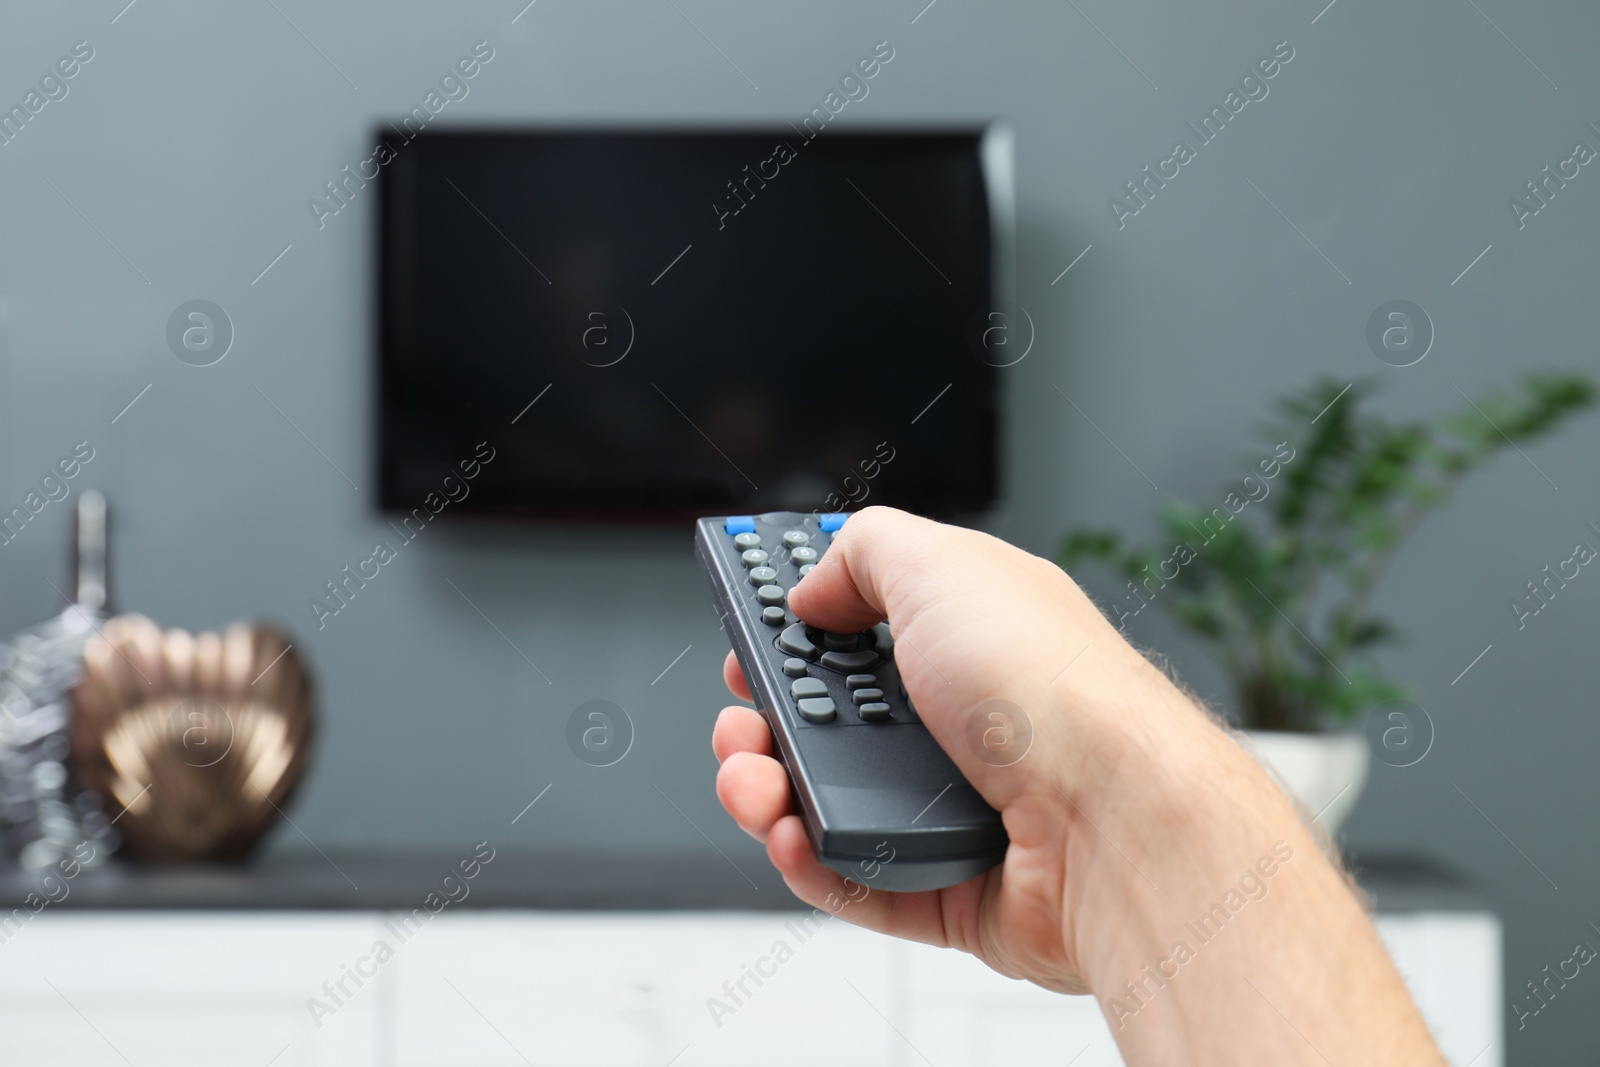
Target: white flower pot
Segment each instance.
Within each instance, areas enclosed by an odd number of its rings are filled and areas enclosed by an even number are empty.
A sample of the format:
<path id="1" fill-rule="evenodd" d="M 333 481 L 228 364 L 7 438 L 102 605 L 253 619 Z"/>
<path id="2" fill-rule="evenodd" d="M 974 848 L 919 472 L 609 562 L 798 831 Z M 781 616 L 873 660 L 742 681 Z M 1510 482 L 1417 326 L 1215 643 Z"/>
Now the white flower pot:
<path id="1" fill-rule="evenodd" d="M 1330 834 L 1336 834 L 1353 810 L 1367 781 L 1371 755 L 1365 735 L 1359 732 L 1322 733 L 1314 734 L 1272 731 L 1244 731 L 1245 746 L 1291 796 L 1299 800 Z"/>

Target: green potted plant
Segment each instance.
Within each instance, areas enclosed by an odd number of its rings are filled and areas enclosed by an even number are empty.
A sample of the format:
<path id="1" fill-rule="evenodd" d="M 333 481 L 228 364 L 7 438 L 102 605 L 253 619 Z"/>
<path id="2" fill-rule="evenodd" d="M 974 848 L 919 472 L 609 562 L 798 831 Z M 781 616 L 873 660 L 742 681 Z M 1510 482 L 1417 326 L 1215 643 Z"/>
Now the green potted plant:
<path id="1" fill-rule="evenodd" d="M 1463 478 L 1507 449 L 1538 438 L 1593 401 L 1593 383 L 1579 374 L 1533 374 L 1515 390 L 1498 392 L 1431 419 L 1394 423 L 1362 409 L 1374 385 L 1319 381 L 1279 401 L 1277 417 L 1265 427 L 1268 445 L 1244 479 L 1218 494 L 1218 504 L 1208 509 L 1174 500 L 1158 510 L 1163 538 L 1149 545 L 1129 546 L 1114 532 L 1078 528 L 1066 535 L 1057 561 L 1070 572 L 1089 560 L 1104 564 L 1125 579 L 1125 589 L 1107 610 L 1121 630 L 1148 607 L 1161 609 L 1212 647 L 1233 684 L 1233 716 L 1261 757 L 1331 831 L 1349 814 L 1365 782 L 1370 754 L 1364 737 L 1350 729 L 1365 713 L 1407 701 L 1407 687 L 1374 664 L 1370 654 L 1399 637 L 1394 625 L 1370 611 L 1370 599 L 1399 548 L 1424 519 L 1447 500 Z"/>

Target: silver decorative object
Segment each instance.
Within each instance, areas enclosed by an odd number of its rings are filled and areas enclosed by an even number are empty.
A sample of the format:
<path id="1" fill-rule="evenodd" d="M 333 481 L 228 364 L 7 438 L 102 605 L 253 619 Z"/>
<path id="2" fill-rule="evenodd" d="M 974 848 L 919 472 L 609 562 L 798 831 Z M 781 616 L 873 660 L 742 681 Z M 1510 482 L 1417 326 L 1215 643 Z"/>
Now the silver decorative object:
<path id="1" fill-rule="evenodd" d="M 70 702 L 68 692 L 81 676 L 85 644 L 104 620 L 101 614 L 106 601 L 105 566 L 105 499 L 98 491 L 89 490 L 80 495 L 77 512 L 77 602 L 49 621 L 15 635 L 0 645 L 0 837 L 25 868 L 40 871 L 69 856 L 81 861 L 84 851 L 76 848 L 85 841 L 94 847 L 85 866 L 101 864 L 117 847 L 119 838 L 96 793 L 78 790 L 68 775 Z"/>

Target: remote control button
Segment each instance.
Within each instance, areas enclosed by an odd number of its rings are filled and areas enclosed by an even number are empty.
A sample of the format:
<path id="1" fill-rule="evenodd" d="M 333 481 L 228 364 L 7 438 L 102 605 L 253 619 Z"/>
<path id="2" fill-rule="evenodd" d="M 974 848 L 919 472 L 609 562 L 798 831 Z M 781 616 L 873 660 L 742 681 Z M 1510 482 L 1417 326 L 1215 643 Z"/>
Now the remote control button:
<path id="1" fill-rule="evenodd" d="M 783 544 L 790 549 L 806 546 L 809 542 L 810 538 L 808 534 L 799 530 L 792 530 L 784 532 L 781 539 Z"/>
<path id="2" fill-rule="evenodd" d="M 736 536 L 742 533 L 752 533 L 755 529 L 754 516 L 730 516 L 725 519 L 725 532 L 731 536 Z"/>
<path id="3" fill-rule="evenodd" d="M 815 564 L 807 564 L 799 567 L 799 577 L 803 578 L 815 569 Z"/>
<path id="4" fill-rule="evenodd" d="M 751 584 L 758 586 L 770 585 L 777 581 L 778 575 L 776 570 L 769 566 L 754 567 L 749 572 L 748 577 Z"/>
<path id="5" fill-rule="evenodd" d="M 835 532 L 842 528 L 849 516 L 847 513 L 832 513 L 819 515 L 819 528 L 822 532 L 829 533 Z"/>
<path id="6" fill-rule="evenodd" d="M 774 606 L 763 607 L 761 618 L 764 623 L 770 626 L 782 626 L 786 621 L 787 617 L 783 608 Z"/>
<path id="7" fill-rule="evenodd" d="M 816 550 L 805 546 L 793 548 L 790 558 L 796 564 L 802 566 L 815 564 L 819 556 Z"/>
<path id="8" fill-rule="evenodd" d="M 764 605 L 773 606 L 783 604 L 785 597 L 785 590 L 775 585 L 764 585 L 757 589 L 756 593 L 758 601 Z"/>
<path id="9" fill-rule="evenodd" d="M 807 662 L 802 659 L 790 657 L 783 662 L 782 669 L 785 674 L 793 678 L 805 677 L 807 673 Z"/>
<path id="10" fill-rule="evenodd" d="M 849 675 L 846 680 L 847 688 L 853 691 L 865 687 L 875 686 L 877 683 L 876 675 L 866 673 Z"/>
<path id="11" fill-rule="evenodd" d="M 737 548 L 742 551 L 761 547 L 762 541 L 759 535 L 753 532 L 748 532 L 735 535 L 734 542 Z"/>
<path id="12" fill-rule="evenodd" d="M 881 689 L 875 688 L 862 688 L 851 692 L 852 699 L 855 704 L 862 705 L 881 702 L 884 695 Z"/>
<path id="13" fill-rule="evenodd" d="M 791 686 L 791 693 L 794 698 L 799 699 L 826 697 L 828 692 L 826 683 L 821 678 L 803 677 L 794 681 Z"/>
<path id="14" fill-rule="evenodd" d="M 861 651 L 866 643 L 860 633 L 842 634 L 830 632 L 824 632 L 822 636 L 824 648 L 830 651 L 845 652 L 852 652 Z"/>
<path id="15" fill-rule="evenodd" d="M 815 660 L 820 652 L 815 645 L 807 638 L 804 625 L 797 623 L 782 631 L 777 640 L 778 647 L 790 655 L 809 660 Z"/>
<path id="16" fill-rule="evenodd" d="M 876 653 L 868 651 L 840 652 L 831 651 L 821 654 L 821 665 L 827 669 L 847 674 L 866 670 L 877 665 L 879 658 Z"/>
<path id="17" fill-rule="evenodd" d="M 903 680 L 898 687 L 901 698 L 905 701 L 907 711 L 914 717 L 918 716 L 915 708 L 910 699 Z"/>
<path id="18" fill-rule="evenodd" d="M 873 637 L 874 646 L 879 653 L 886 658 L 892 658 L 894 643 L 890 628 L 886 622 L 882 622 L 873 626 L 870 631 Z"/>
<path id="19" fill-rule="evenodd" d="M 740 558 L 744 565 L 749 569 L 767 564 L 770 558 L 767 552 L 760 549 L 751 549 L 743 552 Z"/>
<path id="20" fill-rule="evenodd" d="M 803 699 L 798 702 L 799 714 L 809 722 L 821 724 L 833 721 L 836 714 L 835 706 L 832 700 L 826 697 Z"/>
<path id="21" fill-rule="evenodd" d="M 891 720 L 891 707 L 886 703 L 878 702 L 861 705 L 857 710 L 860 717 L 867 722 L 886 722 Z"/>

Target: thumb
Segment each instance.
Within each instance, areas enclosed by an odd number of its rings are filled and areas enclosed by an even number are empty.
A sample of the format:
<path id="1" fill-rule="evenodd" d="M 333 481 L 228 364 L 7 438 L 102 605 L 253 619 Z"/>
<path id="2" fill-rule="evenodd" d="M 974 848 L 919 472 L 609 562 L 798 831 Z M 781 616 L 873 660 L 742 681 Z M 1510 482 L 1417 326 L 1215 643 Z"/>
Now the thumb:
<path id="1" fill-rule="evenodd" d="M 851 515 L 813 570 L 789 593 L 789 607 L 804 621 L 821 629 L 841 633 L 856 633 L 897 614 L 897 592 L 900 580 L 941 526 L 934 522 L 891 508 L 875 506 Z"/>

